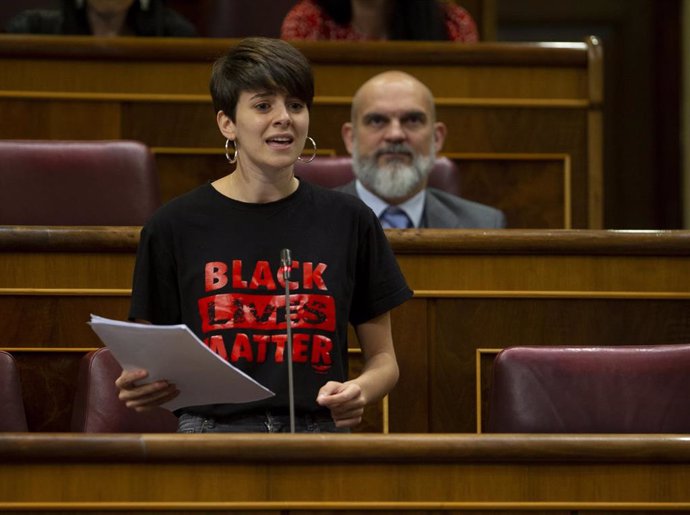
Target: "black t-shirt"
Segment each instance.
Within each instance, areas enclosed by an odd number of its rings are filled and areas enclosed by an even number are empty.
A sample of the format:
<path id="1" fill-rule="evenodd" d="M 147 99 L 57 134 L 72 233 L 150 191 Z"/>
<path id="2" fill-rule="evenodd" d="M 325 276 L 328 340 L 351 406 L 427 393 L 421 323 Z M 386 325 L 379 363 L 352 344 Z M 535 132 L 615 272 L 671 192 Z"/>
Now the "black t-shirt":
<path id="1" fill-rule="evenodd" d="M 387 239 L 374 213 L 357 198 L 302 182 L 296 192 L 278 201 L 264 204 L 247 204 L 227 198 L 208 184 L 170 202 L 159 210 L 142 230 L 135 269 L 130 318 L 147 320 L 155 324 L 185 324 L 214 351 L 276 393 L 275 398 L 239 405 L 228 404 L 191 407 L 183 410 L 200 414 L 220 416 L 266 408 L 284 410 L 287 406 L 287 360 L 283 355 L 286 339 L 285 287 L 281 269 L 281 250 L 291 250 L 290 303 L 295 395 L 295 409 L 306 412 L 319 410 L 315 400 L 319 388 L 329 380 L 343 381 L 347 380 L 347 322 L 358 325 L 386 312 L 407 300 L 412 295 L 400 271 Z"/>

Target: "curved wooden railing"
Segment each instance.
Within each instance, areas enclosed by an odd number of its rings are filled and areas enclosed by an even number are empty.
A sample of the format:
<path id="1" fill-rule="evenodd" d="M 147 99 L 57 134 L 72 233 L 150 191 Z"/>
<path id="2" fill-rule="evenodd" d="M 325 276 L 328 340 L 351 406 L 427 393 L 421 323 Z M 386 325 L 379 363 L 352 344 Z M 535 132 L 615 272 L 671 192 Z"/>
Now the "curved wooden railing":
<path id="1" fill-rule="evenodd" d="M 506 43 L 494 42 L 460 45 L 441 42 L 405 42 L 401 41 L 373 42 L 337 42 L 291 41 L 293 45 L 301 50 L 312 63 L 336 62 L 340 63 L 389 64 L 404 62 L 411 64 L 472 64 L 511 65 L 588 66 L 587 43 Z M 35 57 L 57 58 L 131 60 L 141 61 L 210 60 L 226 53 L 231 45 L 236 44 L 239 40 L 212 38 L 91 38 L 79 36 L 39 36 L 3 34 L 0 38 L 0 57 L 22 58 Z"/>
<path id="2" fill-rule="evenodd" d="M 4 512 L 154 512 L 194 513 L 205 512 L 242 513 L 270 510 L 288 514 L 315 511 L 362 513 L 387 511 L 425 513 L 480 511 L 508 513 L 533 510 L 545 513 L 588 511 L 655 513 L 690 509 L 690 441 L 683 435 L 356 435 L 140 435 L 73 435 L 0 434 L 0 509 Z"/>
<path id="3" fill-rule="evenodd" d="M 395 254 L 478 254 L 572 254 L 611 255 L 624 253 L 630 255 L 690 255 L 690 231 L 677 230 L 661 231 L 574 230 L 465 230 L 443 229 L 407 229 L 403 230 L 385 230 Z M 69 251 L 84 252 L 111 251 L 134 252 L 138 243 L 140 227 L 116 226 L 103 227 L 99 226 L 0 226 L 0 251 Z"/>

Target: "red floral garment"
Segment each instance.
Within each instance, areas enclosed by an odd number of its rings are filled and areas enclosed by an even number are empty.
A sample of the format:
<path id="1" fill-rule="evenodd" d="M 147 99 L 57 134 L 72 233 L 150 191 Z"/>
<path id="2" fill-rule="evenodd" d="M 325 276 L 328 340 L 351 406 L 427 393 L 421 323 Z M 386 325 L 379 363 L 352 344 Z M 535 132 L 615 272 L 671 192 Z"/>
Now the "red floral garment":
<path id="1" fill-rule="evenodd" d="M 343 26 L 337 24 L 312 0 L 302 0 L 290 10 L 283 21 L 281 32 L 281 38 L 291 40 L 363 40 L 368 39 L 355 30 L 351 25 Z M 470 42 L 477 42 L 479 38 L 477 26 L 471 15 L 464 8 L 452 3 L 442 2 L 445 20 L 449 41 Z"/>

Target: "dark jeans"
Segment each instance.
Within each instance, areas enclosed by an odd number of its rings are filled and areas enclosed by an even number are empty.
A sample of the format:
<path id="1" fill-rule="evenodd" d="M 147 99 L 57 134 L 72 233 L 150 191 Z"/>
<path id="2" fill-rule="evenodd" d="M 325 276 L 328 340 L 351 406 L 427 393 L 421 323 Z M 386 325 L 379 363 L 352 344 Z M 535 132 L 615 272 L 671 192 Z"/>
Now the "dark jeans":
<path id="1" fill-rule="evenodd" d="M 177 433 L 290 433 L 290 416 L 282 413 L 278 414 L 267 411 L 266 412 L 232 416 L 220 418 L 214 418 L 186 413 L 180 414 Z M 314 413 L 316 414 L 300 414 L 295 416 L 295 433 L 350 433 L 349 429 L 337 428 L 329 414 Z"/>

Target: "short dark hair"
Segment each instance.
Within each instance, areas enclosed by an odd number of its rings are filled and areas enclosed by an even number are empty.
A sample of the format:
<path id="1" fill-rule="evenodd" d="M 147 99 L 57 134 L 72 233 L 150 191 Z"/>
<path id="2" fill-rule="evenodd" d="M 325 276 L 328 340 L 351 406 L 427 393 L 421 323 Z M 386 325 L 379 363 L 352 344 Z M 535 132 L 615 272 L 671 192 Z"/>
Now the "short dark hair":
<path id="1" fill-rule="evenodd" d="M 227 55 L 214 62 L 209 86 L 215 112 L 222 111 L 234 122 L 238 98 L 243 91 L 258 91 L 279 92 L 296 98 L 306 103 L 307 107 L 311 109 L 314 93 L 313 75 L 309 62 L 305 56 L 290 44 L 283 40 L 259 37 L 244 38 L 237 46 L 230 49 Z"/>

